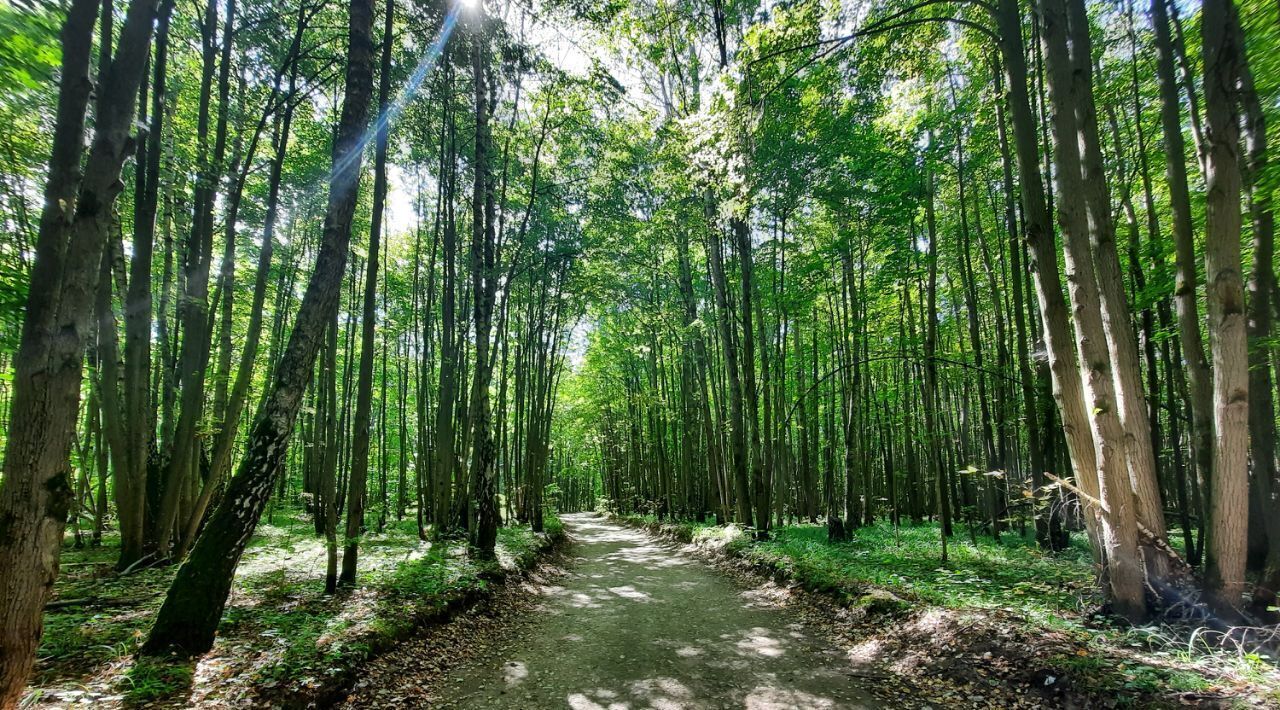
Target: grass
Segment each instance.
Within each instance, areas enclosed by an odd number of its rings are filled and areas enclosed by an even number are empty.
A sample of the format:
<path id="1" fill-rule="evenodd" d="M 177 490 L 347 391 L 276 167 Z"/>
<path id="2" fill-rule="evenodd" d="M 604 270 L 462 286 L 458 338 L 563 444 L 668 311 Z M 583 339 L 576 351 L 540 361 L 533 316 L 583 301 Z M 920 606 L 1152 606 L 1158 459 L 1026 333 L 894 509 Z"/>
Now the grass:
<path id="1" fill-rule="evenodd" d="M 805 524 L 772 529 L 769 540 L 755 541 L 734 527 L 687 521 L 661 523 L 662 531 L 683 541 L 725 546 L 732 555 L 746 558 L 758 566 L 778 571 L 812 591 L 827 592 L 851 602 L 873 586 L 922 603 L 953 609 L 1002 609 L 1020 614 L 1038 623 L 1062 624 L 1064 613 L 1080 614 L 1099 605 L 1090 555 L 1082 536 L 1074 536 L 1070 548 L 1057 554 L 1043 553 L 1032 540 L 1006 533 L 999 541 L 979 536 L 977 546 L 958 534 L 948 541 L 948 563 L 942 564 L 938 524 L 903 525 L 897 528 L 882 520 L 874 525 L 858 528 L 850 542 L 830 543 L 824 526 Z M 632 515 L 623 520 L 651 528 L 660 526 L 655 517 Z"/>
<path id="2" fill-rule="evenodd" d="M 733 529 L 695 522 L 663 523 L 663 530 L 686 542 L 704 542 L 720 537 L 731 553 L 782 572 L 810 590 L 832 593 L 852 599 L 874 586 L 920 602 L 953 609 L 1002 609 L 1018 613 L 1040 622 L 1055 622 L 1066 612 L 1079 613 L 1102 602 L 1096 594 L 1091 560 L 1082 539 L 1074 539 L 1071 548 L 1058 554 L 1045 554 L 1030 540 L 1006 533 L 999 542 L 980 536 L 977 546 L 957 535 L 948 541 L 948 562 L 943 565 L 937 524 L 906 525 L 895 529 L 889 522 L 883 521 L 857 530 L 851 542 L 829 543 L 825 527 L 805 524 L 772 529 L 769 540 L 755 541 Z M 658 522 L 653 516 L 630 516 L 625 519 L 653 528 Z"/>
<path id="3" fill-rule="evenodd" d="M 871 585 L 934 605 L 954 609 L 1000 609 L 1016 612 L 1038 623 L 1055 624 L 1063 619 L 1063 611 L 1078 612 L 1101 601 L 1094 596 L 1093 572 L 1087 553 L 1073 548 L 1060 555 L 1047 555 L 1021 538 L 1005 534 L 1000 542 L 982 538 L 976 547 L 967 540 L 952 540 L 948 546 L 948 562 L 943 564 L 936 525 L 906 526 L 896 531 L 886 523 L 856 530 L 854 541 L 840 544 L 827 543 L 825 528 L 807 525 L 777 529 L 770 540 L 752 544 L 749 555 L 770 565 L 787 569 L 794 577 L 820 589 L 844 590 L 852 585 L 854 594 Z"/>
<path id="4" fill-rule="evenodd" d="M 466 554 L 463 542 L 440 545 L 419 541 L 415 520 L 389 521 L 384 533 L 367 533 L 362 540 L 358 584 L 335 595 L 323 594 L 325 546 L 300 510 L 277 511 L 274 524 L 261 524 L 240 565 L 214 649 L 196 663 L 164 658 L 135 658 L 175 571 L 174 567 L 140 570 L 122 578 L 112 570 L 119 543 L 108 537 L 102 546 L 65 550 L 55 599 L 86 601 L 47 612 L 32 696 L 89 702 L 121 702 L 136 706 L 164 699 L 211 700 L 243 704 L 262 694 L 312 698 L 344 683 L 363 660 L 409 634 L 421 624 L 473 600 L 504 574 L 533 566 L 547 546 L 563 534 L 558 518 L 548 515 L 546 535 L 536 535 L 526 527 L 500 529 L 497 561 L 480 561 Z"/>
<path id="5" fill-rule="evenodd" d="M 190 664 L 169 659 L 141 657 L 130 666 L 121 683 L 124 689 L 123 700 L 130 705 L 141 705 L 161 700 L 177 694 L 191 687 L 194 675 L 193 670 Z"/>
<path id="6" fill-rule="evenodd" d="M 832 597 L 850 608 L 862 608 L 875 633 L 899 637 L 910 619 L 939 616 L 930 611 L 944 610 L 968 624 L 979 618 L 984 631 L 1011 629 L 1041 657 L 1017 664 L 1046 666 L 1077 677 L 1077 685 L 1115 698 L 1119 704 L 1140 705 L 1169 694 L 1222 692 L 1280 702 L 1280 675 L 1273 659 L 1199 647 L 1189 648 L 1185 639 L 1166 628 L 1124 626 L 1095 614 L 1104 601 L 1097 588 L 1091 557 L 1083 535 L 1073 535 L 1069 549 L 1053 554 L 1040 551 L 1033 540 L 1008 532 L 998 541 L 980 534 L 975 545 L 961 528 L 948 542 L 948 562 L 942 563 L 938 524 L 893 526 L 888 520 L 857 529 L 848 543 L 829 543 L 825 526 L 804 524 L 772 529 L 769 540 L 754 540 L 741 528 L 688 521 L 659 521 L 653 516 L 630 515 L 619 519 L 736 558 L 765 574 Z M 1036 638 L 1054 639 L 1037 645 Z"/>

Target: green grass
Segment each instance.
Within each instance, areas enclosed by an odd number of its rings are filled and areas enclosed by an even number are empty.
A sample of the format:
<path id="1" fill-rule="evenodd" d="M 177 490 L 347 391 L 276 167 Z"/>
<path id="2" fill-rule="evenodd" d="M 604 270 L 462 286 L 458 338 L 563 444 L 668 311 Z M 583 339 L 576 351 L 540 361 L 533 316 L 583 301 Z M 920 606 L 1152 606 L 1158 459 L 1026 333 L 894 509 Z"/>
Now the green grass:
<path id="1" fill-rule="evenodd" d="M 281 690 L 322 688 L 339 682 L 372 654 L 409 634 L 422 623 L 485 592 L 496 577 L 534 565 L 550 541 L 561 539 L 564 530 L 555 515 L 547 516 L 546 535 L 535 535 L 526 527 L 499 529 L 498 562 L 479 560 L 465 553 L 464 542 L 430 545 L 418 541 L 416 520 L 388 520 L 385 532 L 366 534 L 361 542 L 360 574 L 356 588 L 327 596 L 323 589 L 323 543 L 315 537 L 313 525 L 299 510 L 277 510 L 274 524 L 261 524 L 238 571 L 232 597 L 219 628 L 219 640 L 211 655 L 238 673 L 251 674 L 250 686 Z M 40 653 L 41 663 L 32 689 L 39 693 L 94 682 L 105 693 L 101 678 L 110 676 L 111 689 L 136 705 L 175 696 L 191 687 L 193 664 L 172 659 L 132 658 L 142 643 L 176 568 L 145 569 L 121 578 L 112 571 L 119 543 L 108 538 L 101 547 L 64 550 L 64 572 L 57 585 L 57 599 L 87 599 L 91 602 L 47 612 Z"/>
<path id="2" fill-rule="evenodd" d="M 1058 645 L 1044 645 L 1039 663 L 1075 678 L 1076 687 L 1112 698 L 1122 706 L 1139 706 L 1171 693 L 1210 692 L 1244 682 L 1253 694 L 1275 693 L 1275 667 L 1259 657 L 1254 663 L 1233 654 L 1205 649 L 1188 650 L 1185 643 L 1163 636 L 1155 628 L 1112 625 L 1090 614 L 1102 605 L 1087 544 L 1082 535 L 1073 536 L 1069 549 L 1055 554 L 1040 551 L 1033 540 L 1007 533 L 998 541 L 980 534 L 975 545 L 961 526 L 948 542 L 948 562 L 942 563 L 938 524 L 905 525 L 896 529 L 887 521 L 856 529 L 850 542 L 829 543 L 825 526 L 797 525 L 772 529 L 769 540 L 757 541 L 741 528 L 688 521 L 658 521 L 654 516 L 618 516 L 621 521 L 704 547 L 717 548 L 771 576 L 778 574 L 808 590 L 827 594 L 852 607 L 865 608 L 867 621 L 886 631 L 911 612 L 937 608 L 984 615 L 996 624 L 1015 624 L 1023 628 L 1026 639 L 1057 632 Z M 1077 652 L 1061 652 L 1063 643 Z"/>
<path id="3" fill-rule="evenodd" d="M 1083 538 L 1076 535 L 1069 549 L 1056 554 L 1045 554 L 1031 540 L 1005 533 L 999 542 L 981 535 L 976 546 L 958 533 L 948 541 L 948 563 L 942 564 L 938 524 L 928 523 L 895 527 L 886 521 L 857 529 L 849 543 L 829 543 L 825 526 L 797 525 L 771 529 L 769 541 L 755 541 L 733 528 L 692 521 L 659 521 L 653 516 L 629 515 L 621 520 L 661 531 L 686 542 L 721 539 L 733 555 L 743 557 L 760 566 L 781 571 L 810 590 L 828 592 L 852 601 L 874 586 L 911 600 L 952 609 L 1000 609 L 1015 612 L 1041 623 L 1062 623 L 1063 612 L 1079 612 L 1098 605 L 1090 556 Z"/>
<path id="4" fill-rule="evenodd" d="M 1210 689 L 1213 685 L 1201 675 L 1192 671 L 1158 667 L 1137 663 L 1115 662 L 1112 658 L 1091 654 L 1056 657 L 1053 661 L 1061 667 L 1088 677 L 1098 684 L 1098 690 L 1113 692 L 1134 691 L 1141 693 L 1176 692 L 1202 692 Z"/>
<path id="5" fill-rule="evenodd" d="M 161 700 L 189 688 L 192 683 L 194 675 L 192 666 L 188 663 L 172 659 L 143 657 L 138 659 L 132 664 L 121 683 L 127 705 L 139 705 Z"/>
<path id="6" fill-rule="evenodd" d="M 812 589 L 855 596 L 870 586 L 882 588 L 904 597 L 951 609 L 1001 609 L 1016 612 L 1035 622 L 1061 624 L 1064 611 L 1077 612 L 1100 601 L 1094 595 L 1093 573 L 1087 552 L 1076 547 L 1055 555 L 1043 553 L 1032 542 L 1006 533 L 1000 541 L 980 537 L 976 546 L 956 535 L 948 543 L 948 562 L 943 565 L 937 525 L 902 526 L 897 530 L 885 522 L 856 530 L 850 543 L 829 544 L 825 528 L 811 525 L 790 526 L 774 530 L 768 541 L 734 543 L 747 546 L 741 552 L 754 561 L 787 571 L 791 576 Z"/>

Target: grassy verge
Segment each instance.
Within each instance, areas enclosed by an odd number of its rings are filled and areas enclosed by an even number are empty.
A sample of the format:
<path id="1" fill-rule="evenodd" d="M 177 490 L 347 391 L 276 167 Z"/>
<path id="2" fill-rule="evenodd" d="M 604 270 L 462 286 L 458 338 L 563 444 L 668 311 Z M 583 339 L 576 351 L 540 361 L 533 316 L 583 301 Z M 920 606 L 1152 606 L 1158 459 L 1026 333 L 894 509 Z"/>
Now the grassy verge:
<path id="1" fill-rule="evenodd" d="M 976 545 L 960 534 L 949 541 L 949 562 L 942 565 L 938 526 L 929 524 L 896 528 L 886 522 L 858 529 L 849 543 L 829 543 L 823 526 L 799 525 L 775 529 L 768 541 L 755 541 L 740 528 L 693 522 L 660 522 L 651 516 L 621 516 L 620 521 L 689 544 L 705 554 L 788 587 L 812 592 L 827 604 L 852 655 L 880 667 L 923 692 L 937 691 L 939 702 L 980 705 L 1002 692 L 1051 704 L 1082 702 L 1087 706 L 1152 707 L 1215 703 L 1219 706 L 1269 706 L 1280 703 L 1280 675 L 1274 661 L 1254 653 L 1232 652 L 1192 642 L 1188 630 L 1163 627 L 1125 627 L 1095 612 L 1102 606 L 1085 541 L 1074 539 L 1069 549 L 1056 555 L 1045 554 L 1026 538 L 1006 533 L 1000 541 L 979 536 Z M 950 681 L 944 690 L 935 681 L 940 677 Z"/>
<path id="2" fill-rule="evenodd" d="M 418 541 L 415 522 L 390 523 L 383 533 L 368 534 L 362 543 L 359 585 L 335 595 L 323 594 L 324 548 L 300 513 L 293 512 L 261 526 L 240 567 L 213 651 L 194 661 L 135 657 L 175 570 L 170 568 L 147 569 L 121 577 L 110 569 L 119 550 L 108 538 L 101 547 L 66 550 L 63 559 L 64 571 L 55 590 L 55 605 L 46 614 L 44 636 L 29 699 L 43 705 L 137 706 L 155 704 L 180 707 L 204 703 L 303 706 L 331 697 L 348 686 L 360 664 L 426 624 L 444 619 L 488 594 L 492 586 L 535 565 L 544 553 L 564 539 L 558 519 L 550 518 L 544 535 L 519 527 L 500 529 L 497 562 L 482 562 L 469 557 L 461 543 L 443 545 Z"/>

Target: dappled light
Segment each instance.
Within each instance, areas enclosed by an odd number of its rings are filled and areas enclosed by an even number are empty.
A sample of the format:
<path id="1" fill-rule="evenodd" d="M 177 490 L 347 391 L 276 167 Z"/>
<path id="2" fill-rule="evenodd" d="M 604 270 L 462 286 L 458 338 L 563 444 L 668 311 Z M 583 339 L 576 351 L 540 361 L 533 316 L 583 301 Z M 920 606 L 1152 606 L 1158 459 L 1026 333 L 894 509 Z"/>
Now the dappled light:
<path id="1" fill-rule="evenodd" d="M 556 585 L 543 588 L 545 612 L 522 637 L 500 652 L 498 659 L 472 664 L 447 683 L 438 701 L 449 707 L 522 708 L 567 706 L 573 708 L 718 708 L 726 705 L 771 710 L 869 707 L 871 701 L 848 671 L 848 661 L 798 624 L 777 606 L 747 602 L 731 583 L 689 557 L 679 547 L 591 515 L 563 516 L 575 543 L 576 567 Z"/>
<path id="2" fill-rule="evenodd" d="M 1275 217 L 1280 204 L 1280 2 L 1246 0 L 0 0 L 0 710 L 279 708 L 498 710 L 840 710 L 860 708 L 1280 707 L 1280 296 Z"/>

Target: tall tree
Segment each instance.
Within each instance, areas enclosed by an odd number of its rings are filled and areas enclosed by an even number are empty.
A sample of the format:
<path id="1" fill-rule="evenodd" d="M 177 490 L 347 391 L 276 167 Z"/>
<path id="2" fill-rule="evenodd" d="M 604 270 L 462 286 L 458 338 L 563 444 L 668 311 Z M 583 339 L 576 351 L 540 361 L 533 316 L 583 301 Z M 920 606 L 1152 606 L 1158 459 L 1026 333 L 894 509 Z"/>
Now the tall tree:
<path id="1" fill-rule="evenodd" d="M 328 204 L 317 262 L 287 344 L 275 371 L 271 391 L 255 424 L 243 462 L 186 561 L 180 567 L 143 648 L 152 654 L 169 650 L 192 655 L 209 650 L 227 598 L 235 569 L 259 520 L 281 468 L 299 408 L 329 321 L 336 315 L 358 193 L 365 130 L 373 84 L 372 0 L 352 0 L 349 5 L 347 62 L 342 113 L 333 147 Z"/>
<path id="2" fill-rule="evenodd" d="M 1209 334 L 1213 366 L 1214 445 L 1206 551 L 1206 584 L 1215 602 L 1224 613 L 1240 603 L 1244 592 L 1248 513 L 1248 414 L 1249 384 L 1246 321 L 1240 239 L 1241 226 L 1238 112 L 1234 98 L 1244 48 L 1236 46 L 1239 36 L 1230 29 L 1235 11 L 1231 0 L 1206 0 L 1202 7 L 1202 55 L 1204 67 L 1206 199 L 1205 254 Z"/>
<path id="3" fill-rule="evenodd" d="M 384 11 L 384 25 L 379 83 L 378 116 L 375 128 L 375 172 L 370 233 L 364 286 L 360 357 L 352 450 L 352 471 L 347 494 L 347 519 L 340 584 L 352 585 L 356 582 L 357 562 L 367 496 L 366 487 L 370 448 L 370 428 L 377 307 L 376 301 L 383 216 L 387 191 L 387 159 L 389 126 L 386 117 L 389 99 L 394 17 L 393 0 L 387 0 Z"/>
<path id="4" fill-rule="evenodd" d="M 53 146 L 19 348 L 15 362 L 14 385 L 0 494 L 0 585 L 0 706 L 15 705 L 22 692 L 42 631 L 42 612 L 57 576 L 62 535 L 73 497 L 69 469 L 70 448 L 77 420 L 84 350 L 87 342 L 100 267 L 109 236 L 114 202 L 123 186 L 119 179 L 124 162 L 133 150 L 132 133 L 138 91 L 146 69 L 158 1 L 134 0 L 129 4 L 114 54 L 102 75 L 91 146 L 82 170 L 84 120 L 92 88 L 88 73 L 97 1 L 77 0 L 71 4 L 62 32 L 63 55 Z"/>

